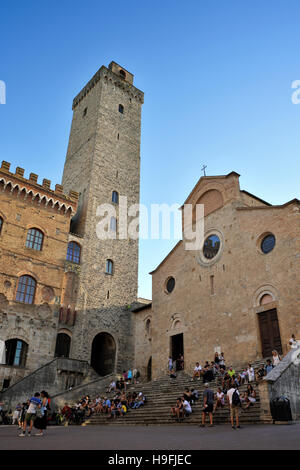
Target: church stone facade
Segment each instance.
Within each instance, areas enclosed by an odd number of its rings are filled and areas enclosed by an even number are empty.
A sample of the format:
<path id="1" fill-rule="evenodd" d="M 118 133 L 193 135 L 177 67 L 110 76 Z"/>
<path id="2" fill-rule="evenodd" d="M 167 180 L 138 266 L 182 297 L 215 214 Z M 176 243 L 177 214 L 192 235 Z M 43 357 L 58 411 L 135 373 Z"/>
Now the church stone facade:
<path id="1" fill-rule="evenodd" d="M 149 314 L 152 319 L 151 345 L 153 377 L 158 377 L 165 371 L 169 355 L 176 359 L 180 354 L 184 354 L 186 371 L 192 371 L 196 362 L 213 361 L 215 351 L 224 352 L 227 365 L 243 365 L 271 355 L 272 348 L 285 355 L 289 350 L 288 341 L 293 333 L 300 339 L 300 295 L 298 286 L 300 259 L 300 201 L 296 199 L 282 205 L 272 205 L 245 191 L 240 189 L 238 173 L 233 172 L 227 175 L 202 177 L 185 202 L 195 208 L 196 204 L 204 204 L 204 247 L 198 251 L 187 251 L 181 240 L 152 273 L 152 286 L 153 298 L 152 305 L 137 312 L 139 324 L 145 322 Z M 138 340 L 140 352 L 143 348 L 141 336 Z M 145 348 L 149 342 L 144 338 Z M 144 364 L 149 359 L 145 357 Z"/>

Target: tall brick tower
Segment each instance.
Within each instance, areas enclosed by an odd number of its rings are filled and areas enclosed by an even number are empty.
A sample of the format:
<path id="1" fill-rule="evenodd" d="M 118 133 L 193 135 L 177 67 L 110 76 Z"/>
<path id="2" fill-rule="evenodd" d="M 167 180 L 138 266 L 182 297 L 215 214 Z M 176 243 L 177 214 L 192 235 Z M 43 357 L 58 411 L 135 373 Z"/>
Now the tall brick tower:
<path id="1" fill-rule="evenodd" d="M 137 298 L 138 254 L 138 240 L 120 239 L 99 239 L 96 232 L 96 227 L 100 220 L 96 214 L 98 206 L 105 203 L 114 204 L 117 215 L 110 228 L 115 230 L 115 221 L 118 230 L 118 210 L 120 196 L 127 196 L 128 206 L 139 203 L 141 111 L 144 94 L 133 86 L 133 75 L 113 61 L 108 68 L 103 65 L 73 101 L 73 118 L 63 176 L 64 191 L 75 188 L 79 195 L 79 209 L 71 225 L 70 241 L 80 246 L 80 265 L 70 273 L 75 278 L 66 284 L 66 288 L 76 292 L 76 321 L 72 333 L 70 357 L 91 361 L 93 368 L 101 375 L 132 366 L 133 356 L 133 346 L 131 334 L 131 316 L 128 308 Z"/>

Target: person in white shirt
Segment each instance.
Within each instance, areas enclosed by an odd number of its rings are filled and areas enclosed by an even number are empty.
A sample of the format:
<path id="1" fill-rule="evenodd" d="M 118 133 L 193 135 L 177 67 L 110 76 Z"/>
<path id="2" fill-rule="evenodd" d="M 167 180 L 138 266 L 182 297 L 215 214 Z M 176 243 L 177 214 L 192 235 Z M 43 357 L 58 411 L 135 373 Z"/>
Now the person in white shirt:
<path id="1" fill-rule="evenodd" d="M 234 417 L 236 421 L 236 427 L 240 429 L 239 420 L 239 408 L 240 404 L 236 403 L 235 402 L 235 398 L 237 395 L 240 399 L 240 395 L 238 390 L 237 387 L 233 386 L 227 391 L 227 393 L 226 397 L 230 407 L 230 417 L 231 421 L 232 429 L 235 429 L 234 421 Z M 234 395 L 235 392 L 235 397 Z"/>
<path id="2" fill-rule="evenodd" d="M 248 382 L 251 382 L 255 380 L 255 373 L 254 369 L 251 364 L 248 364 L 247 374 L 248 376 Z"/>
<path id="3" fill-rule="evenodd" d="M 296 349 L 298 347 L 298 343 L 296 339 L 294 334 L 292 334 L 292 336 L 289 341 L 290 348 L 292 349 Z"/>
<path id="4" fill-rule="evenodd" d="M 273 365 L 274 367 L 279 364 L 279 363 L 281 360 L 279 355 L 277 351 L 275 350 L 273 350 L 272 353 L 272 357 Z"/>
<path id="5" fill-rule="evenodd" d="M 198 376 L 198 380 L 200 380 L 200 378 L 202 368 L 198 361 L 194 369 L 193 375 L 193 379 Z"/>
<path id="6" fill-rule="evenodd" d="M 225 404 L 224 395 L 225 394 L 221 391 L 223 390 L 219 387 L 216 394 L 216 402 L 214 406 L 214 411 L 212 412 L 215 412 L 217 408 L 221 407 L 222 409 Z"/>
<path id="7" fill-rule="evenodd" d="M 188 416 L 192 413 L 192 409 L 190 403 L 186 400 L 184 396 L 182 396 L 183 413 L 183 417 L 184 415 L 188 415 Z"/>

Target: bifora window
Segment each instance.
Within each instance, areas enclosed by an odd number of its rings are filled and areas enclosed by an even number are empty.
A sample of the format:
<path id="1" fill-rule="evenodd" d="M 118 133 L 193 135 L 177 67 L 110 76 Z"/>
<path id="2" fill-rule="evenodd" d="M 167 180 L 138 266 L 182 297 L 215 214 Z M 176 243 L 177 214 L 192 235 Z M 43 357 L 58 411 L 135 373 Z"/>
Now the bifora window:
<path id="1" fill-rule="evenodd" d="M 43 233 L 39 230 L 35 228 L 32 228 L 28 230 L 26 242 L 26 247 L 29 248 L 39 251 L 43 250 L 42 249 L 43 239 Z"/>
<path id="2" fill-rule="evenodd" d="M 274 235 L 272 234 L 268 234 L 270 235 L 265 236 L 262 241 L 261 244 L 261 249 L 264 254 L 266 254 L 272 251 L 275 246 L 276 240 Z"/>
<path id="3" fill-rule="evenodd" d="M 25 275 L 19 278 L 18 286 L 16 296 L 16 301 L 21 302 L 28 304 L 33 304 L 34 300 L 35 293 L 36 287 L 36 283 L 35 279 L 30 276 L 26 275 Z"/>
<path id="4" fill-rule="evenodd" d="M 210 235 L 205 241 L 204 243 L 203 250 L 204 257 L 207 259 L 211 259 L 215 257 L 219 251 L 220 247 L 220 240 L 218 236 L 216 235 Z"/>
<path id="5" fill-rule="evenodd" d="M 78 264 L 80 263 L 80 261 L 81 247 L 75 242 L 69 242 L 67 252 L 67 258 L 66 256 L 67 261 L 69 261 Z"/>

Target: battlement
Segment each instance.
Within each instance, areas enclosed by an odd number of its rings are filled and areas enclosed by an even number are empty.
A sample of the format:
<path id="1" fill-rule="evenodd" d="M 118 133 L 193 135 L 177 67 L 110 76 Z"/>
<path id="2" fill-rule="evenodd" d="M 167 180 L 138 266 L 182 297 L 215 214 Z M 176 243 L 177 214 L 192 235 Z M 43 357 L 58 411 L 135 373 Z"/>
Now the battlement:
<path id="1" fill-rule="evenodd" d="M 94 87 L 99 81 L 101 77 L 119 87 L 129 94 L 131 98 L 135 99 L 142 103 L 144 102 L 144 93 L 135 87 L 133 85 L 134 75 L 129 72 L 115 62 L 111 62 L 108 68 L 104 66 L 101 67 L 92 78 L 74 99 L 72 107 L 73 111 L 80 102 Z"/>
<path id="2" fill-rule="evenodd" d="M 76 191 L 70 190 L 68 195 L 63 193 L 63 186 L 57 183 L 54 190 L 51 189 L 51 181 L 47 179 L 43 179 L 42 184 L 38 184 L 38 175 L 30 172 L 29 179 L 24 178 L 24 169 L 20 167 L 16 168 L 15 173 L 10 172 L 10 162 L 2 161 L 0 172 L 0 187 L 3 191 L 9 188 L 11 192 L 25 193 L 27 198 L 29 196 L 33 199 L 38 198 L 40 201 L 45 198 L 47 205 L 56 206 L 60 209 L 64 207 L 67 212 L 70 209 L 73 215 L 76 211 L 78 203 L 79 195 Z"/>

